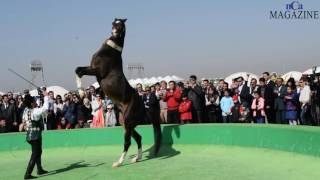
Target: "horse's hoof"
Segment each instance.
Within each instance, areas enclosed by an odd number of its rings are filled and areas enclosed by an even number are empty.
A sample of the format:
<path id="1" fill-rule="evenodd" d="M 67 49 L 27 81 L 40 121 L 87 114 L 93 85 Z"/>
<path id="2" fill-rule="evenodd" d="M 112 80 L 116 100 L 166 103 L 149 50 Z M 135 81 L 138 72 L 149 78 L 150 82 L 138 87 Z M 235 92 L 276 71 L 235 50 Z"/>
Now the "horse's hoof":
<path id="1" fill-rule="evenodd" d="M 137 158 L 133 158 L 132 160 L 131 158 L 131 163 L 137 163 L 139 160 Z"/>
<path id="2" fill-rule="evenodd" d="M 116 168 L 121 166 L 121 163 L 117 162 L 114 162 L 112 165 L 113 168 Z"/>
<path id="3" fill-rule="evenodd" d="M 135 158 L 131 159 L 131 163 L 136 163 L 140 161 L 141 159 L 141 157 L 133 157 Z"/>
<path id="4" fill-rule="evenodd" d="M 81 67 L 77 67 L 75 71 L 75 72 L 79 78 L 82 78 L 83 75 L 82 74 Z"/>

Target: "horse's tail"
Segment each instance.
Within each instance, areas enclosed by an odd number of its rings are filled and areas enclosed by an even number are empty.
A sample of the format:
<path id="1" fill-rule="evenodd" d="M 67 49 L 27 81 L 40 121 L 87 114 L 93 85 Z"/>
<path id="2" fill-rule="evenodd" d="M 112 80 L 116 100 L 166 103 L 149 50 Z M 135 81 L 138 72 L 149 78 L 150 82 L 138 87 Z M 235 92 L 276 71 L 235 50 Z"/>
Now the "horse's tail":
<path id="1" fill-rule="evenodd" d="M 160 149 L 162 137 L 161 129 L 160 120 L 160 113 L 157 114 L 159 114 L 156 119 L 155 117 L 152 121 L 153 128 L 154 132 L 154 143 L 155 141 L 154 148 L 154 155 L 156 156 L 158 153 Z"/>

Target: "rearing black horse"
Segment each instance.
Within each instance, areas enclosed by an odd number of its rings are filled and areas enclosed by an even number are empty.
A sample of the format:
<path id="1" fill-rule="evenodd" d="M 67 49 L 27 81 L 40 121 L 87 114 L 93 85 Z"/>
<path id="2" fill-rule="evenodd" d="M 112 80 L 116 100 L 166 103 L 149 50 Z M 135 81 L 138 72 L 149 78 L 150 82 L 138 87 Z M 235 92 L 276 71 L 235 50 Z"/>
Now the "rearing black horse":
<path id="1" fill-rule="evenodd" d="M 131 144 L 131 137 L 133 137 L 138 146 L 138 152 L 135 158 L 132 159 L 133 164 L 142 158 L 142 150 L 141 137 L 134 128 L 145 118 L 145 110 L 143 101 L 135 90 L 129 84 L 123 72 L 122 53 L 126 31 L 125 23 L 127 19 L 116 19 L 112 22 L 112 35 L 103 43 L 101 47 L 93 56 L 90 66 L 76 68 L 76 73 L 80 78 L 85 75 L 96 76 L 98 82 L 104 94 L 108 95 L 119 107 L 120 111 L 119 119 L 122 121 L 125 130 L 124 139 L 124 150 L 120 158 L 117 162 L 113 163 L 113 167 L 118 167 L 123 163 L 128 150 Z M 159 119 L 161 118 L 156 118 L 153 122 L 155 141 L 155 155 L 158 153 L 161 141 L 161 129 Z"/>

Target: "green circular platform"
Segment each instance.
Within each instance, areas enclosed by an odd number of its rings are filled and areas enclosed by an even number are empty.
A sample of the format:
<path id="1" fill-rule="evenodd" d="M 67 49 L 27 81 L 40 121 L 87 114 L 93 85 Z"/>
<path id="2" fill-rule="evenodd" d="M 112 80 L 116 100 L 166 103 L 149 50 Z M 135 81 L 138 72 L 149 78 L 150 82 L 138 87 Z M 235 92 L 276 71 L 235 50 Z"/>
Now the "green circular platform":
<path id="1" fill-rule="evenodd" d="M 111 168 L 112 162 L 118 159 L 122 149 L 122 128 L 104 129 L 89 129 L 66 131 L 54 131 L 44 133 L 43 166 L 51 172 L 47 175 L 39 177 L 39 179 L 74 179 L 78 180 L 93 179 L 110 179 L 114 180 L 121 179 L 127 180 L 132 179 L 175 179 L 192 180 L 196 179 L 235 180 L 264 180 L 270 179 L 311 180 L 320 178 L 319 138 L 320 131 L 315 127 L 262 126 L 248 125 L 196 125 L 184 126 L 171 125 L 163 127 L 164 139 L 164 144 L 158 157 L 154 158 L 149 157 L 149 153 L 152 152 L 152 129 L 148 126 L 137 129 L 144 136 L 144 152 L 142 162 L 130 165 L 129 160 L 136 152 L 136 147 L 133 143 L 124 166 L 117 168 Z M 0 179 L 9 180 L 22 179 L 30 154 L 29 146 L 24 141 L 24 134 L 9 134 L 0 136 Z"/>

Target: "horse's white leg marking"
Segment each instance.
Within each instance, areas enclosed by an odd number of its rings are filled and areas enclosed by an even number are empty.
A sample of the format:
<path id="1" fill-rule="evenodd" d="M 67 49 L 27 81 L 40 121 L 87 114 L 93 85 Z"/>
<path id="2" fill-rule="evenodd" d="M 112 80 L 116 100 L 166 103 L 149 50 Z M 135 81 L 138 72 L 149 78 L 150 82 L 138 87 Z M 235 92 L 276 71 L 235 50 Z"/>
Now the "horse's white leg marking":
<path id="1" fill-rule="evenodd" d="M 142 148 L 138 149 L 138 151 L 136 157 L 134 157 L 131 161 L 131 163 L 135 163 L 142 159 Z"/>
<path id="2" fill-rule="evenodd" d="M 113 168 L 121 166 L 123 163 L 125 159 L 127 152 L 123 152 L 121 155 L 120 159 L 116 162 L 113 163 L 112 167 L 115 167 Z"/>
<path id="3" fill-rule="evenodd" d="M 76 80 L 77 88 L 80 89 L 82 85 L 81 79 L 77 74 L 76 76 Z"/>

